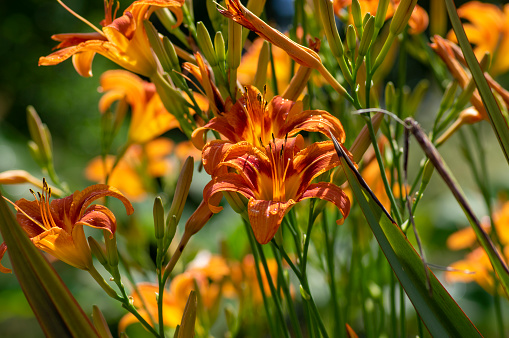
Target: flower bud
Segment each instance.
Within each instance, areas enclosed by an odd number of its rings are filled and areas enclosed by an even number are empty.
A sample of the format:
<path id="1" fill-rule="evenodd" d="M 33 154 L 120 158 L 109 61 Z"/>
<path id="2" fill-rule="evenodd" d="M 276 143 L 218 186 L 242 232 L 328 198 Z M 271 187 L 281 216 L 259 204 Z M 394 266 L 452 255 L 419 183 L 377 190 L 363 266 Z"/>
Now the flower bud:
<path id="1" fill-rule="evenodd" d="M 361 57 L 365 56 L 370 46 L 372 41 L 371 42 L 374 32 L 374 27 L 375 19 L 373 16 L 369 16 L 369 17 L 364 27 L 364 31 L 360 42 L 359 49 L 359 56 Z"/>
<path id="2" fill-rule="evenodd" d="M 228 23 L 228 64 L 230 69 L 236 69 L 240 66 L 240 62 L 242 53 L 242 26 L 238 24 L 231 20 L 229 20 Z"/>
<path id="3" fill-rule="evenodd" d="M 385 88 L 385 101 L 386 109 L 391 112 L 395 110 L 397 99 L 396 95 L 396 91 L 393 83 L 392 82 L 388 82 Z"/>
<path id="4" fill-rule="evenodd" d="M 222 69 L 224 69 L 224 64 L 226 60 L 226 56 L 225 45 L 224 39 L 222 33 L 218 31 L 215 36 L 214 45 L 216 56 L 219 64 Z"/>
<path id="5" fill-rule="evenodd" d="M 375 17 L 375 27 L 376 31 L 379 31 L 382 27 L 385 22 L 386 18 L 386 14 L 389 6 L 390 0 L 379 0 L 379 1 Z"/>
<path id="6" fill-rule="evenodd" d="M 163 205 L 162 200 L 159 196 L 157 196 L 154 201 L 153 210 L 153 215 L 155 231 L 155 238 L 158 239 L 162 239 L 164 236 L 165 228 L 164 213 L 164 209 Z"/>
<path id="7" fill-rule="evenodd" d="M 320 0 L 320 14 L 324 29 L 331 51 L 336 58 L 343 56 L 344 50 L 342 42 L 337 29 L 333 7 L 333 2 L 330 0 Z"/>
<path id="8" fill-rule="evenodd" d="M 110 233 L 106 231 L 104 231 L 104 238 L 106 246 L 106 251 L 107 261 L 111 267 L 117 267 L 119 262 L 118 252 L 117 248 L 116 235 L 115 237 L 114 233 L 112 238 L 110 238 Z"/>
<path id="9" fill-rule="evenodd" d="M 201 21 L 197 23 L 197 42 L 200 49 L 203 54 L 211 66 L 215 67 L 218 63 L 217 57 L 208 31 L 204 24 Z"/>
<path id="10" fill-rule="evenodd" d="M 192 290 L 189 295 L 184 311 L 182 318 L 181 325 L 179 329 L 178 337 L 193 337 L 195 334 L 195 326 L 197 310 L 197 300 L 196 291 Z"/>
<path id="11" fill-rule="evenodd" d="M 100 263 L 100 264 L 104 266 L 108 266 L 108 262 L 105 255 L 104 251 L 101 245 L 93 237 L 89 236 L 88 238 L 88 242 L 92 253 Z"/>
<path id="12" fill-rule="evenodd" d="M 361 8 L 359 1 L 360 0 L 352 0 L 351 8 L 353 20 L 356 28 L 359 35 L 360 37 L 363 33 L 363 29 L 362 20 L 363 20 Z"/>
<path id="13" fill-rule="evenodd" d="M 172 203 L 168 214 L 167 227 L 170 222 L 175 217 L 176 224 L 178 224 L 184 208 L 186 202 L 190 187 L 193 175 L 194 167 L 194 160 L 192 156 L 189 156 L 186 160 L 182 168 L 178 179 L 176 188 Z"/>
<path id="14" fill-rule="evenodd" d="M 348 52 L 351 53 L 352 57 L 355 55 L 355 51 L 357 44 L 357 38 L 354 26 L 352 25 L 347 26 L 346 37 L 347 42 Z"/>
<path id="15" fill-rule="evenodd" d="M 225 191 L 224 190 L 223 195 L 234 211 L 240 214 L 244 213 L 247 209 L 247 199 L 239 193 Z"/>
<path id="16" fill-rule="evenodd" d="M 179 72 L 181 72 L 181 70 L 178 57 L 174 46 L 169 39 L 165 36 L 162 41 L 164 49 L 169 58 L 171 65 L 171 67 Z"/>
<path id="17" fill-rule="evenodd" d="M 33 149 L 31 149 L 37 156 L 37 157 L 41 162 L 45 166 L 49 165 L 52 161 L 52 148 L 51 135 L 47 126 L 43 123 L 35 110 L 33 106 L 27 106 L 27 121 L 29 129 L 30 134 L 34 144 L 28 145 Z"/>
<path id="18" fill-rule="evenodd" d="M 390 26 L 390 32 L 394 35 L 399 35 L 403 31 L 407 24 L 409 20 L 415 6 L 418 0 L 401 0 L 392 19 Z"/>
<path id="19" fill-rule="evenodd" d="M 147 36 L 151 46 L 164 71 L 170 73 L 172 69 L 172 63 L 163 46 L 163 44 L 156 29 L 152 23 L 148 20 L 144 20 L 143 23 L 145 30 Z"/>
<path id="20" fill-rule="evenodd" d="M 267 81 L 267 68 L 269 63 L 270 57 L 269 45 L 267 41 L 264 41 L 259 55 L 257 69 L 254 80 L 254 86 L 258 88 L 261 92 L 262 91 Z"/>

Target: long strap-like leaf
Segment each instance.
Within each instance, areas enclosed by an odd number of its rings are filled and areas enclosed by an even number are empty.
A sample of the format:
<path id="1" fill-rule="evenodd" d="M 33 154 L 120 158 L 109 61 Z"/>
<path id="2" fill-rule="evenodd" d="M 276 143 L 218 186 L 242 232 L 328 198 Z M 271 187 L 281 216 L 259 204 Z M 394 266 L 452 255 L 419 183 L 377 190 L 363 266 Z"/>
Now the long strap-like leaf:
<path id="1" fill-rule="evenodd" d="M 452 25 L 468 66 L 478 89 L 483 102 L 500 145 L 509 164 L 509 127 L 499 108 L 488 83 L 470 45 L 456 10 L 453 0 L 446 0 L 445 2 Z M 508 57 L 504 55 L 503 57 Z"/>
<path id="2" fill-rule="evenodd" d="M 341 163 L 356 201 L 358 202 L 371 229 L 399 281 L 431 335 L 437 337 L 453 336 L 458 337 L 477 337 L 481 336 L 479 332 L 431 271 L 429 271 L 431 290 L 427 287 L 425 268 L 419 256 L 400 229 L 395 223 L 387 212 L 371 193 L 366 184 L 337 141 L 332 137 Z"/>

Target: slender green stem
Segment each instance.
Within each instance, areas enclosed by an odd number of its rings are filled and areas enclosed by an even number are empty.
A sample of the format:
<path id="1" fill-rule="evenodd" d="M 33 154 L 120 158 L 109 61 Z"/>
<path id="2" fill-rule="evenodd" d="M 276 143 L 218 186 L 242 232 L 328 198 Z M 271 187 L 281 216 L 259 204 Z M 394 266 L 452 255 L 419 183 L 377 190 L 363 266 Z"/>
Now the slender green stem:
<path id="1" fill-rule="evenodd" d="M 390 313 L 391 319 L 392 337 L 396 338 L 398 335 L 397 317 L 396 314 L 396 279 L 391 267 L 389 265 L 390 275 Z"/>
<path id="2" fill-rule="evenodd" d="M 276 68 L 274 60 L 272 44 L 269 44 L 269 52 L 271 69 L 272 77 L 272 85 L 274 93 L 274 95 L 278 95 L 279 92 L 278 89 L 277 79 Z"/>
<path id="3" fill-rule="evenodd" d="M 282 272 L 284 269 L 283 267 L 280 253 L 274 245 L 272 247 L 273 253 L 277 263 L 278 267 L 279 274 L 282 280 L 281 286 L 283 291 L 289 312 L 291 322 L 297 337 L 302 338 L 301 328 L 300 327 L 295 310 L 295 308 L 289 287 L 283 277 Z"/>
<path id="4" fill-rule="evenodd" d="M 406 296 L 403 288 L 400 284 L 400 289 L 399 287 L 400 293 L 400 321 L 400 336 L 405 338 L 406 334 L 406 318 L 405 299 Z"/>
<path id="5" fill-rule="evenodd" d="M 402 217 L 400 213 L 399 209 L 393 194 L 385 172 L 385 168 L 383 162 L 372 123 L 370 117 L 365 117 L 366 122 L 372 143 L 378 163 L 381 175 L 387 195 L 391 203 L 391 210 L 394 214 L 399 225 L 403 224 L 402 223 Z"/>
<path id="6" fill-rule="evenodd" d="M 494 304 L 496 316 L 496 320 L 497 326 L 499 333 L 500 338 L 502 338 L 506 337 L 505 332 L 504 325 L 504 321 L 502 313 L 502 309 L 501 305 L 500 296 L 497 291 L 499 287 L 500 283 L 499 284 L 498 279 L 495 278 L 495 285 L 494 300 Z"/>
<path id="7" fill-rule="evenodd" d="M 91 266 L 90 266 L 88 270 L 87 270 L 94 279 L 105 292 L 112 298 L 121 301 L 122 298 L 116 293 L 113 289 L 103 278 L 93 265 Z"/>
<path id="8" fill-rule="evenodd" d="M 273 337 L 278 337 L 278 331 L 275 326 L 273 321 L 271 312 L 270 312 L 268 300 L 265 292 L 264 285 L 260 270 L 258 251 L 256 246 L 255 241 L 250 224 L 245 220 L 243 218 L 243 221 L 250 244 L 253 255 L 255 262 L 255 270 L 262 297 L 269 327 Z M 279 329 L 280 325 L 277 326 Z"/>

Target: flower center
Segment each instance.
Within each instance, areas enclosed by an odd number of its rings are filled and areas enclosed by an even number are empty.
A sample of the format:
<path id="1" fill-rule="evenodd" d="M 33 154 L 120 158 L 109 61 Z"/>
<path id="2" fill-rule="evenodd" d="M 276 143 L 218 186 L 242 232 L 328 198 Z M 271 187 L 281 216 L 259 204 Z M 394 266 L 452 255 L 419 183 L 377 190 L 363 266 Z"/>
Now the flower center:
<path id="1" fill-rule="evenodd" d="M 285 137 L 284 141 L 279 149 L 276 144 L 276 141 L 272 133 L 273 140 L 271 145 L 270 141 L 269 144 L 270 153 L 269 157 L 271 164 L 272 188 L 272 195 L 273 201 L 281 202 L 285 202 L 287 201 L 285 184 L 287 172 L 291 162 L 291 159 L 285 155 L 285 147 L 287 138 Z"/>

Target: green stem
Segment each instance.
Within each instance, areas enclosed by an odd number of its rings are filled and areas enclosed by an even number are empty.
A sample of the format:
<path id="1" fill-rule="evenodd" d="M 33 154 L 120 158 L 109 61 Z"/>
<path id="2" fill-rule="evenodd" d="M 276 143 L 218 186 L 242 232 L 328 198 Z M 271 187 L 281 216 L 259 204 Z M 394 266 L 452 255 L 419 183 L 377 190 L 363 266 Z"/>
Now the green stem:
<path id="1" fill-rule="evenodd" d="M 113 289 L 103 278 L 93 265 L 92 265 L 87 270 L 94 279 L 105 292 L 112 298 L 121 301 L 122 299 Z"/>
<path id="2" fill-rule="evenodd" d="M 278 337 L 278 331 L 274 325 L 270 311 L 267 297 L 265 293 L 263 280 L 261 276 L 259 261 L 259 257 L 257 251 L 255 241 L 250 224 L 245 220 L 243 218 L 243 221 L 248 237 L 255 262 L 255 270 L 262 297 L 267 318 L 272 337 Z"/>

